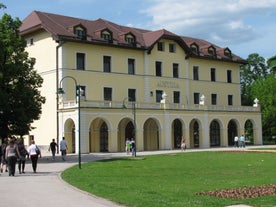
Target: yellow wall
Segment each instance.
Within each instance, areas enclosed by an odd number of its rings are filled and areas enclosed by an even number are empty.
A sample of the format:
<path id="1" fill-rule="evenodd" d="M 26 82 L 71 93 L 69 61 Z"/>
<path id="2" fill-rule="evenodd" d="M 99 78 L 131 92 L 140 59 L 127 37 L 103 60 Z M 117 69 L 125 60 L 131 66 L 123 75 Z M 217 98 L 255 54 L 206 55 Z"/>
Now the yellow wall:
<path id="1" fill-rule="evenodd" d="M 36 128 L 29 133 L 34 136 L 35 140 L 39 140 L 37 142 L 38 145 L 46 145 L 50 143 L 52 139 L 56 137 L 57 132 L 56 131 L 56 95 L 55 97 L 56 89 L 56 54 L 55 50 L 57 45 L 50 36 L 48 32 L 40 31 L 30 36 L 24 37 L 27 41 L 27 45 L 26 50 L 29 54 L 29 57 L 35 57 L 36 61 L 34 68 L 43 79 L 43 85 L 41 89 L 41 95 L 46 97 L 46 103 L 42 107 L 42 112 L 40 120 L 34 122 L 32 126 Z M 31 38 L 33 38 L 34 44 L 32 45 L 29 44 Z"/>
<path id="2" fill-rule="evenodd" d="M 128 89 L 136 89 L 137 115 L 137 126 L 138 146 L 139 150 L 144 150 L 144 142 L 148 143 L 149 149 L 157 149 L 159 142 L 159 149 L 172 149 L 171 127 L 173 120 L 180 119 L 183 123 L 183 133 L 187 138 L 187 144 L 190 144 L 189 126 L 192 120 L 196 119 L 200 121 L 202 131 L 200 139 L 201 147 L 208 147 L 209 142 L 208 137 L 208 128 L 211 121 L 215 119 L 220 120 L 222 133 L 222 146 L 227 146 L 227 124 L 232 119 L 236 119 L 239 124 L 239 133 L 241 133 L 246 118 L 255 121 L 255 129 L 260 129 L 260 113 L 256 109 L 251 112 L 238 111 L 228 112 L 228 95 L 233 95 L 233 105 L 240 107 L 239 70 L 239 64 L 233 63 L 193 58 L 185 59 L 186 55 L 183 49 L 173 40 L 162 39 L 165 45 L 165 51 L 158 51 L 156 44 L 149 53 L 144 50 L 139 50 L 73 42 L 66 42 L 59 48 L 59 81 L 66 76 L 74 77 L 79 85 L 86 86 L 86 100 L 81 102 L 81 144 L 82 152 L 99 151 L 99 136 L 96 132 L 100 123 L 106 122 L 108 126 L 109 151 L 118 151 L 121 147 L 124 134 L 122 120 L 126 119 L 133 120 L 133 115 L 131 109 L 125 110 L 121 109 L 120 104 L 128 94 Z M 34 38 L 34 45 L 26 47 L 31 57 L 36 57 L 37 61 L 35 67 L 44 80 L 43 86 L 41 90 L 42 95 L 46 97 L 46 104 L 43 105 L 41 119 L 33 124 L 37 128 L 30 133 L 38 139 L 37 145 L 48 145 L 57 134 L 56 118 L 57 114 L 56 107 L 56 48 L 57 44 L 47 32 L 39 32 L 25 38 Z M 62 110 L 59 114 L 59 137 L 65 136 L 69 146 L 69 151 L 73 151 L 72 146 L 72 126 L 76 127 L 75 135 L 77 140 L 77 127 L 78 119 L 77 106 L 74 101 L 76 97 L 75 83 L 72 79 L 68 78 L 62 80 L 62 87 L 65 92 L 62 101 L 72 100 L 72 107 L 63 107 L 66 105 L 58 105 Z M 180 91 L 180 105 L 190 105 L 195 110 L 172 110 L 168 104 L 168 111 L 160 108 L 160 102 L 152 109 L 140 109 L 144 103 L 156 103 L 155 90 L 161 90 L 167 92 L 169 104 L 173 103 L 173 91 Z M 88 106 L 92 103 L 100 103 L 104 100 L 103 93 L 103 87 L 112 87 L 112 102 L 109 108 L 105 108 L 101 104 L 98 108 Z M 193 95 L 195 91 L 206 96 L 206 106 L 197 111 L 193 101 Z M 85 71 L 76 70 L 76 53 L 85 53 Z M 224 106 L 224 111 L 211 111 L 207 108 L 211 105 L 211 93 L 217 93 L 217 106 Z M 103 73 L 103 56 L 111 56 L 111 73 Z M 135 75 L 128 75 L 128 58 L 135 59 Z M 162 77 L 155 77 L 155 61 L 162 61 Z M 193 81 L 193 66 L 199 66 L 199 81 Z M 173 78 L 173 63 L 179 64 L 179 78 Z M 216 68 L 216 82 L 210 82 L 210 68 Z M 169 53 L 169 43 L 176 44 L 176 53 Z M 232 70 L 232 83 L 227 83 L 227 70 Z M 159 141 L 149 140 L 151 136 L 158 137 Z M 150 127 L 158 128 L 159 131 L 149 131 Z M 261 129 L 255 134 L 260 135 Z M 149 96 L 152 90 L 154 96 Z M 262 141 L 258 138 L 257 144 Z M 94 139 L 90 141 L 92 135 Z"/>

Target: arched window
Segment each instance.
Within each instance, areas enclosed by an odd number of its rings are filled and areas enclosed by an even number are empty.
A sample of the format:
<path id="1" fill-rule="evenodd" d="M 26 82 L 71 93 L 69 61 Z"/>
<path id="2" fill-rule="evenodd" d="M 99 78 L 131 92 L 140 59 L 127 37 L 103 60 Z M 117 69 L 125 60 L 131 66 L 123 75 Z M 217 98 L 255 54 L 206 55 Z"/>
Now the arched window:
<path id="1" fill-rule="evenodd" d="M 199 53 L 199 49 L 197 44 L 196 43 L 192 43 L 194 44 L 191 44 L 190 48 L 191 50 L 194 54 L 198 54 Z"/>
<path id="2" fill-rule="evenodd" d="M 220 146 L 220 127 L 218 122 L 216 121 L 212 121 L 210 125 L 210 146 Z"/>
<path id="3" fill-rule="evenodd" d="M 212 46 L 211 45 L 208 49 L 208 54 L 214 57 L 216 56 L 216 49 Z"/>

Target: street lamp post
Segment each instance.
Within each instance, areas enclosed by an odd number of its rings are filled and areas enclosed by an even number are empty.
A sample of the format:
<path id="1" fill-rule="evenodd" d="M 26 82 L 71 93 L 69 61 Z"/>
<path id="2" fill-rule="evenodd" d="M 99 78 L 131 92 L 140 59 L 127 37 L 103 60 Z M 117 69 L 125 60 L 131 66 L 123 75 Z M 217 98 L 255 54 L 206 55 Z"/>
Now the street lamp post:
<path id="1" fill-rule="evenodd" d="M 134 140 L 135 146 L 134 151 L 135 149 L 134 154 L 135 158 L 136 156 L 137 143 L 136 134 L 136 106 L 135 101 L 133 101 L 130 99 L 130 100 L 132 104 L 132 111 L 134 123 Z M 129 100 L 129 97 L 128 97 L 124 99 L 123 102 L 122 108 L 125 109 L 127 109 L 127 105 L 126 107 L 125 102 L 128 98 Z"/>
<path id="2" fill-rule="evenodd" d="M 78 105 L 78 136 L 79 146 L 78 159 L 79 169 L 81 169 L 81 134 L 80 125 L 81 127 L 80 120 L 80 100 L 81 86 L 79 85 L 78 84 L 75 78 L 71 76 L 67 76 L 63 77 L 60 81 L 60 86 L 57 91 L 57 94 L 62 95 L 65 93 L 62 87 L 61 86 L 62 81 L 66 78 L 70 78 L 74 81 L 76 90 L 76 102 Z"/>

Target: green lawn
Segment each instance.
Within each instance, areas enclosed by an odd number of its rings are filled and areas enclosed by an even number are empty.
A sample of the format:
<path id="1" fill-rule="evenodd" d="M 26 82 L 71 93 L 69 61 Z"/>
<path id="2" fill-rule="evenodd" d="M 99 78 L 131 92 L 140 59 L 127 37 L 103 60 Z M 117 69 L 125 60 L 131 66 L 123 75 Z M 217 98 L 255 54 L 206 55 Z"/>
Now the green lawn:
<path id="1" fill-rule="evenodd" d="M 195 206 L 214 207 L 219 206 L 219 207 L 236 204 L 245 204 L 253 206 L 276 206 L 276 195 L 271 195 L 247 199 L 230 199 L 199 195 L 196 195 L 197 192 L 237 188 L 245 186 L 256 186 L 270 184 L 276 184 L 276 153 L 218 152 L 195 152 L 187 153 L 182 153 L 157 155 L 138 157 L 135 160 L 129 157 L 118 159 L 100 161 L 83 164 L 83 168 L 79 170 L 77 165 L 71 168 L 62 173 L 62 178 L 71 184 L 83 190 L 128 206 L 147 207 L 191 207 Z"/>

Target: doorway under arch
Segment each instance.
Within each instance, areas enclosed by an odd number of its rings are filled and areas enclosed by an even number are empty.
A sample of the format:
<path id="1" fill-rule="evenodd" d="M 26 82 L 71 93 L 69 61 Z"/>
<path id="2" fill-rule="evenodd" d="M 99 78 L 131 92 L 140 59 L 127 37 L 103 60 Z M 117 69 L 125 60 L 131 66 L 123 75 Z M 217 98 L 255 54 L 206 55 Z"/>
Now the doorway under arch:
<path id="1" fill-rule="evenodd" d="M 209 133 L 210 141 L 210 147 L 213 147 L 220 146 L 221 141 L 220 132 L 220 126 L 218 122 L 219 121 L 213 120 L 210 124 L 209 131 L 210 135 Z"/>
<path id="2" fill-rule="evenodd" d="M 109 135 L 108 130 L 108 126 L 104 119 L 98 118 L 92 122 L 90 127 L 89 142 L 89 151 L 92 152 L 108 152 L 109 145 L 108 141 Z"/>
<path id="3" fill-rule="evenodd" d="M 144 124 L 144 149 L 145 151 L 154 150 L 159 150 L 159 128 L 157 122 L 152 118 L 151 118 L 147 120 L 146 121 Z"/>
<path id="4" fill-rule="evenodd" d="M 238 136 L 238 128 L 235 120 L 230 120 L 228 124 L 228 146 L 233 146 L 234 144 L 234 137 L 237 136 Z"/>
<path id="5" fill-rule="evenodd" d="M 191 121 L 189 129 L 190 131 L 190 146 L 194 148 L 199 148 L 200 146 L 200 126 L 198 120 L 195 119 Z"/>
<path id="6" fill-rule="evenodd" d="M 174 149 L 180 148 L 181 142 L 181 138 L 183 134 L 182 130 L 183 126 L 182 128 L 182 123 L 179 119 L 175 119 L 172 124 L 172 145 Z"/>
<path id="7" fill-rule="evenodd" d="M 251 120 L 247 120 L 245 123 L 244 128 L 245 136 L 245 140 L 247 144 L 254 144 L 254 125 L 252 121 Z"/>
<path id="8" fill-rule="evenodd" d="M 70 153 L 75 153 L 76 151 L 76 140 L 75 125 L 74 121 L 70 118 L 66 120 L 64 126 L 64 136 L 67 143 L 68 148 L 67 152 Z"/>

